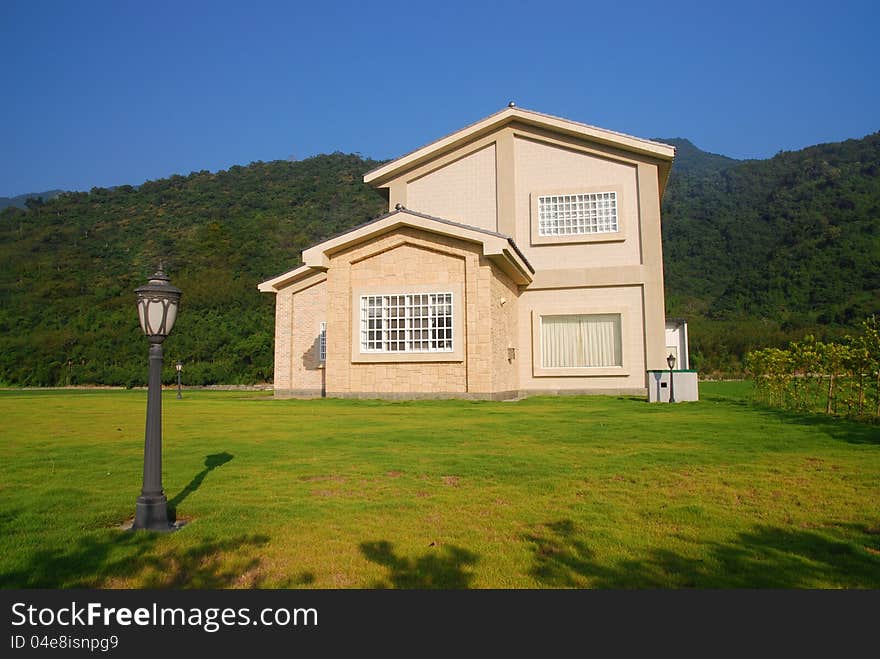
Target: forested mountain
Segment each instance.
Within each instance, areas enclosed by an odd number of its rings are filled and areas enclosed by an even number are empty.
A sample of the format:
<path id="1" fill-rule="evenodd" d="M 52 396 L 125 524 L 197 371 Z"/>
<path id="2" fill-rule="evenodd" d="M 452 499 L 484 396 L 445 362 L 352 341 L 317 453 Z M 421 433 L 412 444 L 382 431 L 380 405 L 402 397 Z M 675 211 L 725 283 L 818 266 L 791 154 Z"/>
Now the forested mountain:
<path id="1" fill-rule="evenodd" d="M 297 162 L 260 162 L 215 173 L 201 172 L 130 186 L 64 194 L 43 203 L 0 211 L 0 384 L 32 385 L 80 383 L 143 384 L 146 378 L 146 343 L 137 324 L 133 292 L 163 260 L 174 285 L 185 291 L 178 324 L 166 343 L 167 379 L 173 381 L 173 361 L 184 360 L 184 381 L 193 384 L 268 381 L 272 374 L 273 298 L 255 291 L 257 282 L 297 265 L 303 248 L 384 212 L 386 200 L 362 182 L 362 174 L 379 163 L 339 152 Z M 807 330 L 823 336 L 843 333 L 880 307 L 880 133 L 862 139 L 818 146 L 760 161 L 739 161 L 701 151 L 686 140 L 673 139 L 679 150 L 664 200 L 664 251 L 668 312 L 691 320 L 692 361 L 704 372 L 738 369 L 744 350 L 802 336 Z"/>
<path id="2" fill-rule="evenodd" d="M 733 370 L 744 350 L 802 336 L 808 330 L 823 337 L 838 336 L 872 314 L 880 313 L 880 132 L 861 139 L 815 146 L 794 152 L 783 152 L 768 160 L 745 161 L 723 167 L 705 167 L 682 173 L 674 167 L 663 203 L 663 238 L 667 307 L 672 314 L 691 318 L 697 362 L 710 369 Z"/>
<path id="3" fill-rule="evenodd" d="M 63 193 L 63 190 L 51 190 L 43 192 L 21 194 L 14 197 L 0 197 L 0 210 L 12 206 L 22 209 L 28 208 L 28 204 L 36 204 L 43 203 Z"/>
<path id="4" fill-rule="evenodd" d="M 676 150 L 674 165 L 674 171 L 680 175 L 705 175 L 711 173 L 718 173 L 743 162 L 729 157 L 704 151 L 700 149 L 687 139 L 683 138 L 653 138 L 657 141 L 675 146 Z"/>
<path id="5" fill-rule="evenodd" d="M 12 207 L 0 212 L 0 383 L 36 385 L 79 383 L 135 384 L 146 382 L 146 342 L 137 323 L 133 292 L 163 261 L 173 284 L 184 290 L 178 323 L 166 343 L 166 371 L 170 381 L 176 359 L 184 360 L 185 381 L 193 384 L 265 381 L 272 375 L 273 298 L 256 290 L 256 283 L 297 263 L 304 247 L 384 212 L 387 202 L 362 183 L 362 175 L 378 163 L 354 155 L 332 154 L 297 162 L 258 162 L 215 173 L 205 171 L 111 190 L 93 189 L 88 193 L 68 193 L 24 211 Z"/>

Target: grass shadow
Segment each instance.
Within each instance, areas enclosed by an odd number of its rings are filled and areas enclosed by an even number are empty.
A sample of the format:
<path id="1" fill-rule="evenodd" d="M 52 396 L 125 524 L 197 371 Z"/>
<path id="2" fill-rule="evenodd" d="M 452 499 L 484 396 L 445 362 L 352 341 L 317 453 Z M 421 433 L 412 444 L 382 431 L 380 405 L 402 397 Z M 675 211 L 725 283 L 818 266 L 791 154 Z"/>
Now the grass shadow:
<path id="1" fill-rule="evenodd" d="M 708 543 L 700 554 L 706 558 L 695 558 L 664 549 L 649 550 L 644 558 L 623 560 L 610 565 L 600 560 L 569 519 L 545 524 L 522 538 L 533 547 L 533 565 L 530 572 L 542 585 L 556 588 L 577 587 L 610 588 L 803 588 L 832 587 L 877 589 L 880 585 L 880 530 L 849 525 L 824 527 L 820 530 L 794 530 L 762 525 L 739 534 L 735 540 L 727 543 Z"/>
<path id="2" fill-rule="evenodd" d="M 199 489 L 207 475 L 213 470 L 231 461 L 235 457 L 226 451 L 221 453 L 211 454 L 206 456 L 204 461 L 205 469 L 195 475 L 191 480 L 181 491 L 168 501 L 167 505 L 169 518 L 174 522 L 176 519 L 177 508 L 181 502 L 194 492 Z"/>
<path id="3" fill-rule="evenodd" d="M 880 425 L 866 421 L 857 421 L 816 412 L 801 412 L 770 407 L 759 403 L 753 403 L 753 406 L 765 414 L 785 423 L 810 427 L 837 440 L 853 444 L 871 444 L 880 445 Z"/>
<path id="4" fill-rule="evenodd" d="M 750 398 L 738 398 L 724 395 L 710 394 L 703 397 L 703 401 L 726 405 L 741 409 L 748 409 L 777 421 L 811 428 L 836 440 L 852 444 L 880 444 L 880 425 L 867 420 L 859 421 L 844 417 L 830 415 L 820 412 L 794 410 L 774 407 Z"/>
<path id="5" fill-rule="evenodd" d="M 108 531 L 99 536 L 83 537 L 74 545 L 61 548 L 39 549 L 32 554 L 24 567 L 0 574 L 0 588 L 87 588 L 123 586 L 131 587 L 127 580 L 135 580 L 137 588 L 224 588 L 233 586 L 254 587 L 260 584 L 260 559 L 249 554 L 268 543 L 269 537 L 262 535 L 242 535 L 223 540 L 205 540 L 193 546 L 161 553 L 168 535 L 147 532 L 129 533 Z"/>
<path id="6" fill-rule="evenodd" d="M 575 587 L 584 587 L 584 579 L 596 578 L 600 569 L 595 552 L 584 542 L 577 537 L 575 525 L 570 519 L 546 523 L 539 529 L 532 533 L 523 534 L 522 539 L 533 547 L 533 566 L 529 572 L 543 585 L 556 588 Z"/>
<path id="7" fill-rule="evenodd" d="M 472 552 L 454 545 L 446 545 L 431 551 L 416 559 L 396 555 L 392 544 L 386 541 L 362 542 L 359 548 L 366 559 L 388 569 L 387 581 L 381 581 L 372 585 L 373 588 L 424 589 L 468 589 L 474 576 L 464 568 L 477 564 L 478 556 Z"/>

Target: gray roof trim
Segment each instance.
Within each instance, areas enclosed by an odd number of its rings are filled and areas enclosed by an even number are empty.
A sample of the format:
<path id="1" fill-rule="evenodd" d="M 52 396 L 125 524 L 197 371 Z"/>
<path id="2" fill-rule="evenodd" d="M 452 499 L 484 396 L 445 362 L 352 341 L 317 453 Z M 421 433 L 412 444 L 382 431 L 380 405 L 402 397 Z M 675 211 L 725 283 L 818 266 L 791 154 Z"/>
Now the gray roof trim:
<path id="1" fill-rule="evenodd" d="M 511 237 L 505 234 L 483 228 L 457 222 L 420 212 L 401 206 L 402 207 L 379 216 L 373 219 L 331 236 L 306 248 L 310 249 L 332 240 L 343 236 L 400 213 L 406 213 L 451 226 L 465 229 L 505 239 L 509 244 L 533 275 L 536 271 Z"/>

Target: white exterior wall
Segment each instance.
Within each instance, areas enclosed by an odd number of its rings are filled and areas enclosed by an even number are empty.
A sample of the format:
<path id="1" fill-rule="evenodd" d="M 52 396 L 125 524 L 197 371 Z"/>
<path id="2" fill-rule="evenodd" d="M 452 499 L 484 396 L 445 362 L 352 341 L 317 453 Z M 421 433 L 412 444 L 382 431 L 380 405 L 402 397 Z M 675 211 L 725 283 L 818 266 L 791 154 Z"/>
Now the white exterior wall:
<path id="1" fill-rule="evenodd" d="M 686 323 L 675 321 L 667 321 L 665 335 L 666 354 L 674 354 L 676 361 L 676 369 L 690 369 L 687 341 Z"/>

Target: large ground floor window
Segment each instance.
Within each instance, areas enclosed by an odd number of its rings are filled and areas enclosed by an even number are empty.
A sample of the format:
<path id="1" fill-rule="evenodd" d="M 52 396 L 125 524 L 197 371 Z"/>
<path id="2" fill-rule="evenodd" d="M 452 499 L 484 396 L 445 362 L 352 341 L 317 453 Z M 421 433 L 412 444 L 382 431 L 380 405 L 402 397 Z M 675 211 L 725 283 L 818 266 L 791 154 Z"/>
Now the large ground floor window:
<path id="1" fill-rule="evenodd" d="M 581 368 L 622 366 L 621 335 L 621 314 L 580 314 L 576 315 L 541 315 L 541 363 L 543 368 Z"/>
<path id="2" fill-rule="evenodd" d="M 433 293 L 379 295 L 365 295 L 360 297 L 360 337 L 361 351 L 370 353 L 385 352 L 405 353 L 432 352 L 453 352 L 453 296 L 451 292 Z"/>

